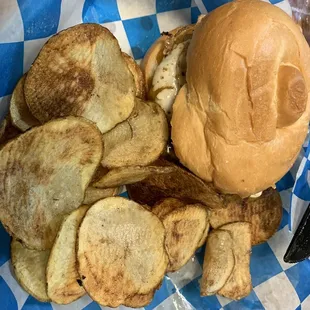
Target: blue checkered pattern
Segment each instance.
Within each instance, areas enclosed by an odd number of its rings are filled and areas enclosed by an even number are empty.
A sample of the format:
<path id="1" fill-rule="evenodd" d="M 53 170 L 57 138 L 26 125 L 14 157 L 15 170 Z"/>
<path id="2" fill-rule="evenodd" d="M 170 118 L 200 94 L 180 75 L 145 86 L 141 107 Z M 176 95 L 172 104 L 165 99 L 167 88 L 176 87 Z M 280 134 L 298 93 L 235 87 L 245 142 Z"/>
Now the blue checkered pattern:
<path id="1" fill-rule="evenodd" d="M 51 35 L 75 24 L 91 22 L 99 23 L 110 29 L 120 42 L 122 50 L 134 56 L 136 60 L 141 59 L 154 40 L 159 37 L 160 33 L 182 25 L 196 22 L 199 15 L 210 11 L 228 0 L 147 0 L 39 0 L 0 0 L 0 116 L 4 116 L 10 96 L 16 83 L 23 73 L 27 71 L 41 48 Z M 153 301 L 145 309 L 229 309 L 310 309 L 310 264 L 308 260 L 294 265 L 286 264 L 282 258 L 291 239 L 288 222 L 294 230 L 299 218 L 310 199 L 309 178 L 310 160 L 310 148 L 306 142 L 299 158 L 292 169 L 277 185 L 283 200 L 283 218 L 278 232 L 267 242 L 252 249 L 251 268 L 253 290 L 249 297 L 237 302 L 219 296 L 199 297 L 199 283 L 202 273 L 204 248 L 198 250 L 195 257 L 178 272 L 167 275 L 161 287 L 157 292 Z M 98 310 L 102 308 L 86 296 L 67 306 L 62 306 L 51 303 L 41 303 L 30 296 L 18 285 L 11 272 L 9 247 L 10 239 L 0 223 L 0 310 L 35 309 L 40 310 L 77 309 Z M 290 8 L 287 1 L 271 0 L 269 1 L 290 13 Z"/>

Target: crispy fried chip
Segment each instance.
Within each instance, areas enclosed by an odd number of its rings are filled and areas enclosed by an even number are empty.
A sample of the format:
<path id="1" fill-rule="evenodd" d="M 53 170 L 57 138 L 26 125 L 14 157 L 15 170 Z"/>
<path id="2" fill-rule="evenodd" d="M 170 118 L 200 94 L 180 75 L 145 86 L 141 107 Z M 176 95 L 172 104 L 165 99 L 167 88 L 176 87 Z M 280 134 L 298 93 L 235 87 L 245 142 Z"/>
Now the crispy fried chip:
<path id="1" fill-rule="evenodd" d="M 178 208 L 183 207 L 187 204 L 183 201 L 179 199 L 173 198 L 167 198 L 165 199 L 164 199 L 155 204 L 153 208 L 151 209 L 153 213 L 157 215 L 159 218 L 159 219 L 163 220 L 167 214 Z"/>
<path id="2" fill-rule="evenodd" d="M 127 167 L 123 167 L 117 168 L 111 170 L 100 179 L 92 184 L 93 187 L 104 188 L 116 187 L 123 185 L 132 184 L 143 180 L 151 175 L 158 174 L 163 174 L 167 173 L 172 172 L 173 168 L 169 167 L 147 166 L 131 166 Z"/>
<path id="3" fill-rule="evenodd" d="M 128 298 L 138 295 L 145 295 L 156 289 L 163 279 L 168 260 L 164 247 L 164 237 L 165 231 L 162 223 L 156 216 L 136 203 L 120 197 L 102 199 L 89 209 L 80 227 L 78 238 L 78 264 L 79 272 L 84 288 L 93 299 L 104 306 L 116 307 L 122 304 L 129 304 Z"/>
<path id="4" fill-rule="evenodd" d="M 218 294 L 231 299 L 238 300 L 250 294 L 252 287 L 250 269 L 251 240 L 251 224 L 244 222 L 237 222 L 224 225 L 220 229 L 230 232 L 232 236 L 233 240 L 233 250 L 234 254 L 235 262 L 234 268 L 231 275 L 225 284 L 218 292 Z"/>
<path id="5" fill-rule="evenodd" d="M 102 135 L 95 125 L 85 119 L 71 117 L 52 121 L 42 126 L 33 128 L 7 144 L 0 151 L 0 219 L 9 233 L 23 242 L 27 247 L 40 250 L 51 248 L 64 216 L 80 206 L 83 201 L 85 191 L 97 167 L 102 156 Z"/>
<path id="6" fill-rule="evenodd" d="M 169 259 L 169 264 L 167 270 L 169 272 L 176 271 L 186 264 L 188 261 L 194 254 L 204 234 L 207 224 L 207 211 L 203 206 L 196 204 L 198 205 L 189 205 L 182 207 L 180 207 L 169 213 L 164 217 L 163 222 L 166 231 L 165 244 Z"/>
<path id="7" fill-rule="evenodd" d="M 71 115 L 84 117 L 96 123 L 101 132 L 104 133 L 111 129 L 117 124 L 128 118 L 134 107 L 135 91 L 134 79 L 126 64 L 117 41 L 109 30 L 97 24 L 80 24 L 62 31 L 48 40 L 40 52 L 27 75 L 24 87 L 25 98 L 31 112 L 40 122 L 44 123 L 51 119 Z"/>
<path id="8" fill-rule="evenodd" d="M 280 194 L 274 189 L 270 188 L 264 192 L 260 197 L 244 199 L 243 201 L 239 199 L 231 200 L 228 204 L 226 208 L 214 210 L 210 211 L 210 223 L 213 228 L 217 228 L 225 224 L 233 222 L 245 221 L 251 223 L 252 241 L 252 245 L 258 244 L 266 241 L 276 232 L 280 224 L 282 217 L 282 204 Z"/>
<path id="9" fill-rule="evenodd" d="M 235 263 L 234 255 L 233 250 L 233 239 L 231 234 L 229 231 L 219 230 L 215 230 L 210 233 L 207 242 L 203 266 L 203 274 L 201 282 L 201 296 L 206 296 L 216 294 L 225 284 L 232 273 Z"/>
<path id="10" fill-rule="evenodd" d="M 120 191 L 121 190 L 117 187 L 118 188 L 107 188 L 101 189 L 103 188 L 97 188 L 90 186 L 86 189 L 83 203 L 83 204 L 90 205 L 104 198 L 111 197 L 117 195 Z"/>
<path id="11" fill-rule="evenodd" d="M 146 93 L 146 89 L 144 76 L 142 70 L 132 57 L 127 54 L 123 52 L 122 54 L 127 64 L 128 68 L 132 74 L 134 78 L 136 90 L 136 97 L 140 98 L 141 99 L 145 99 Z"/>
<path id="12" fill-rule="evenodd" d="M 56 238 L 48 260 L 46 273 L 47 291 L 49 298 L 54 302 L 61 304 L 67 304 L 72 302 L 85 294 L 85 291 L 83 287 L 79 285 L 80 278 L 76 268 L 77 264 L 76 255 L 76 244 L 78 228 L 83 218 L 89 207 L 87 206 L 81 206 L 64 219 Z"/>
<path id="13" fill-rule="evenodd" d="M 46 279 L 46 267 L 50 252 L 49 250 L 41 251 L 31 250 L 22 245 L 20 242 L 13 238 L 11 242 L 11 260 L 16 278 L 22 287 L 31 295 L 40 301 L 45 302 L 51 301 L 47 294 Z"/>
<path id="14" fill-rule="evenodd" d="M 34 118 L 29 109 L 25 100 L 24 93 L 24 85 L 26 74 L 24 74 L 17 84 L 14 90 L 11 98 L 10 107 L 10 112 L 12 124 L 23 132 L 27 130 L 32 127 L 36 126 L 40 124 L 38 120 Z"/>
<path id="15" fill-rule="evenodd" d="M 153 290 L 149 293 L 147 294 L 138 294 L 131 297 L 129 297 L 125 300 L 124 305 L 127 307 L 136 308 L 140 308 L 145 306 L 149 304 L 152 300 L 154 296 L 155 292 L 155 290 Z"/>
<path id="16" fill-rule="evenodd" d="M 207 184 L 193 174 L 174 164 L 163 159 L 159 159 L 155 164 L 161 166 L 169 166 L 174 167 L 174 171 L 168 174 L 163 174 L 153 175 L 142 181 L 131 185 L 128 185 L 127 188 L 130 198 L 141 204 L 145 204 L 152 206 L 162 199 L 172 197 L 181 199 L 189 203 L 194 203 L 199 202 L 211 208 L 220 208 L 224 206 L 223 199 L 215 190 L 212 184 Z"/>
<path id="17" fill-rule="evenodd" d="M 111 168 L 140 165 L 142 166 L 147 165 L 157 159 L 166 148 L 169 133 L 168 132 L 168 123 L 164 112 L 157 103 L 149 102 L 144 102 L 138 99 L 137 98 L 135 107 L 132 113 L 128 119 L 107 133 L 103 135 L 104 146 L 104 152 L 102 161 L 102 165 Z"/>

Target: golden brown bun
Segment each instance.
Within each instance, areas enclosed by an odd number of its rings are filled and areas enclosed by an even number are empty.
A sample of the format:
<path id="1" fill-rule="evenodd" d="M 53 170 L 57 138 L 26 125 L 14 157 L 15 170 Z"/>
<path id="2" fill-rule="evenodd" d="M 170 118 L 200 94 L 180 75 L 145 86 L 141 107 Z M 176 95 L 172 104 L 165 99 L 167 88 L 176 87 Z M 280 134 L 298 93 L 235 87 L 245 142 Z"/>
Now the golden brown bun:
<path id="1" fill-rule="evenodd" d="M 174 104 L 172 122 L 172 138 L 176 154 L 182 163 L 193 172 L 206 181 L 212 181 L 221 192 L 238 194 L 243 197 L 259 192 L 273 185 L 290 169 L 296 158 L 307 133 L 310 108 L 308 93 L 310 89 L 310 59 L 309 48 L 298 27 L 291 18 L 278 8 L 267 3 L 255 0 L 239 0 L 222 6 L 214 11 L 197 25 L 187 55 L 187 84 L 179 93 Z"/>

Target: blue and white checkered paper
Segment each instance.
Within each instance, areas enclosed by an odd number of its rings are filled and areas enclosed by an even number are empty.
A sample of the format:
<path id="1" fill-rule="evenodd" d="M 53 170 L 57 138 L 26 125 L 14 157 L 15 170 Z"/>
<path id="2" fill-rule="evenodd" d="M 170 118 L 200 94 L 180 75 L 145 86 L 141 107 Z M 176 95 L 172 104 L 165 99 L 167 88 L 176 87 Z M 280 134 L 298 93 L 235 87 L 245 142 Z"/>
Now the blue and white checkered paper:
<path id="1" fill-rule="evenodd" d="M 92 22 L 99 23 L 108 28 L 117 38 L 123 51 L 133 56 L 137 60 L 141 59 L 149 47 L 159 36 L 162 31 L 167 31 L 176 27 L 195 22 L 199 14 L 208 12 L 228 1 L 224 0 L 146 0 L 37 0 L 0 0 L 0 118 L 5 115 L 10 97 L 16 83 L 23 73 L 27 71 L 44 43 L 55 33 L 66 28 L 82 22 Z M 299 159 L 291 170 L 277 185 L 284 204 L 282 223 L 278 231 L 268 242 L 254 247 L 251 259 L 251 271 L 254 291 L 249 296 L 238 302 L 215 296 L 201 298 L 199 294 L 199 282 L 201 277 L 204 249 L 200 249 L 192 260 L 178 272 L 168 275 L 151 304 L 144 309 L 277 309 L 281 310 L 310 309 L 310 264 L 308 260 L 292 265 L 283 262 L 283 255 L 291 239 L 288 222 L 294 230 L 310 198 L 310 148 L 306 142 Z M 0 310 L 34 309 L 38 310 L 83 309 L 91 310 L 103 308 L 86 296 L 67 306 L 62 306 L 51 303 L 40 303 L 24 291 L 16 281 L 11 269 L 9 252 L 10 238 L 0 224 Z M 291 13 L 288 1 L 271 0 L 270 2 Z"/>

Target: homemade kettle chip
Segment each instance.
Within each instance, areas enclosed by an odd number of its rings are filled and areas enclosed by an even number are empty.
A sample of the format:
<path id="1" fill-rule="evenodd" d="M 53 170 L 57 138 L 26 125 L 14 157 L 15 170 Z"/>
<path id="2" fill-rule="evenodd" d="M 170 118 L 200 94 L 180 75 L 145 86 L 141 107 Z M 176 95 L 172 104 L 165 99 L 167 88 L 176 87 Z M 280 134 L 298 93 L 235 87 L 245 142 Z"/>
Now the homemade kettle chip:
<path id="1" fill-rule="evenodd" d="M 64 216 L 80 206 L 84 198 L 84 193 L 97 167 L 102 156 L 102 135 L 95 125 L 85 119 L 71 117 L 63 119 L 55 120 L 38 127 L 33 128 L 7 144 L 0 151 L 0 219 L 7 231 L 13 236 L 19 239 L 29 248 L 41 250 L 51 248 Z"/>

